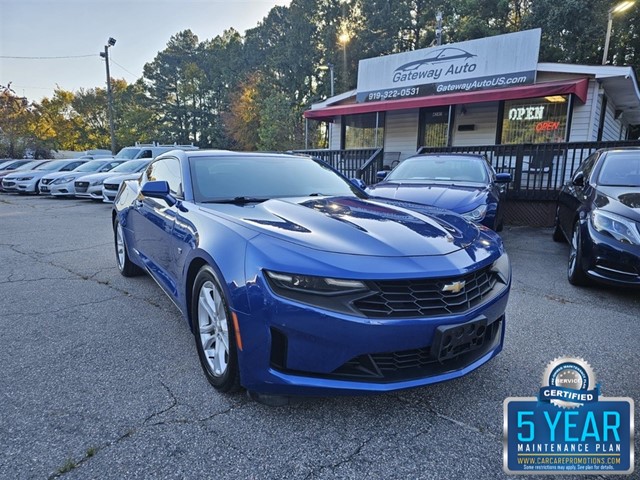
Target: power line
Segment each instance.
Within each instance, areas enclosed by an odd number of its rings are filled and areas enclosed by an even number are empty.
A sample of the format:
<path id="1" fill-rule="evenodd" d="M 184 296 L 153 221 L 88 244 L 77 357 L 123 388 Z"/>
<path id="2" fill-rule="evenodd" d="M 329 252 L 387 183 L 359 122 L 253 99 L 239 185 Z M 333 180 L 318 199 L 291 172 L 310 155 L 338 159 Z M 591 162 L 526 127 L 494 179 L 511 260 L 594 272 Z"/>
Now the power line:
<path id="1" fill-rule="evenodd" d="M 112 56 L 111 58 L 110 56 L 110 61 L 132 76 L 132 77 L 137 78 L 139 77 L 135 74 L 131 72 L 123 66 L 115 61 Z"/>
<path id="2" fill-rule="evenodd" d="M 84 58 L 97 56 L 99 54 L 89 54 L 85 55 L 63 56 L 0 56 L 1 59 L 13 59 L 34 60 L 62 59 Z"/>

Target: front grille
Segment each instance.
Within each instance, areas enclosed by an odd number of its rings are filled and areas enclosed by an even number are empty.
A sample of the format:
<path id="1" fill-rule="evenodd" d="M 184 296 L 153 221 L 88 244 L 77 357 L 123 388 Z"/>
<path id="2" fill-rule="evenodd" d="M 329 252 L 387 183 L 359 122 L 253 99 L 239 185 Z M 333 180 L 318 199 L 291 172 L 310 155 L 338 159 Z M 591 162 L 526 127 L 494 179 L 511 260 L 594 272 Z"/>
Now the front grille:
<path id="1" fill-rule="evenodd" d="M 103 186 L 103 189 L 108 190 L 117 190 L 118 188 L 118 184 L 106 184 L 106 182 Z"/>
<path id="2" fill-rule="evenodd" d="M 16 182 L 14 181 L 3 181 L 2 183 L 4 187 L 12 187 L 16 185 Z"/>
<path id="3" fill-rule="evenodd" d="M 490 266 L 464 276 L 447 278 L 380 281 L 371 282 L 378 291 L 370 296 L 354 301 L 353 306 L 368 318 L 409 318 L 439 316 L 465 312 L 481 302 L 489 295 L 497 282 L 497 278 Z M 442 290 L 447 286 L 451 286 L 457 282 L 465 282 L 464 286 L 459 292 Z"/>
<path id="4" fill-rule="evenodd" d="M 52 179 L 42 179 L 41 182 L 44 185 L 48 185 L 54 180 Z"/>
<path id="5" fill-rule="evenodd" d="M 87 191 L 89 184 L 89 182 L 75 182 L 74 184 L 76 192 L 79 193 L 84 193 Z"/>
<path id="6" fill-rule="evenodd" d="M 423 348 L 385 353 L 365 354 L 350 360 L 334 371 L 330 376 L 355 380 L 378 381 L 382 382 L 397 381 L 433 376 L 462 369 L 474 362 L 495 348 L 500 340 L 504 316 L 488 324 L 484 332 L 474 344 L 468 344 L 458 349 L 455 355 L 444 360 L 436 348 L 429 346 Z"/>

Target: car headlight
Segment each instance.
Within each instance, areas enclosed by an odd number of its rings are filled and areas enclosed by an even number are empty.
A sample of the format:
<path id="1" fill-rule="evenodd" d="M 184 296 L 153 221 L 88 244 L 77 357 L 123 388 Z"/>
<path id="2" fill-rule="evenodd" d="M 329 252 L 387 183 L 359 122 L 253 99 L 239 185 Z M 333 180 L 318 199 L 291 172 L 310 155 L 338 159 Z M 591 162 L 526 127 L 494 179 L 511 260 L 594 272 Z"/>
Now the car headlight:
<path id="1" fill-rule="evenodd" d="M 351 293 L 368 289 L 362 281 L 321 277 L 265 271 L 267 277 L 273 286 L 288 290 L 295 291 L 307 294 L 326 295 L 335 295 Z"/>
<path id="2" fill-rule="evenodd" d="M 34 177 L 32 176 L 30 177 L 22 177 L 16 178 L 16 181 L 28 181 L 33 179 Z"/>
<path id="3" fill-rule="evenodd" d="M 601 210 L 593 210 L 591 213 L 591 221 L 594 228 L 599 232 L 607 234 L 621 242 L 631 244 L 640 245 L 640 228 L 638 223 L 626 218 L 610 212 Z"/>
<path id="4" fill-rule="evenodd" d="M 74 180 L 74 177 L 70 176 L 66 176 L 68 177 L 63 177 L 55 179 L 52 183 L 53 184 L 57 184 L 57 185 L 66 183 L 70 182 Z"/>
<path id="5" fill-rule="evenodd" d="M 478 222 L 484 219 L 487 211 L 487 205 L 483 204 L 472 210 L 468 212 L 462 213 L 462 216 L 468 220 L 475 222 Z"/>
<path id="6" fill-rule="evenodd" d="M 103 184 L 103 180 L 96 180 L 98 181 L 94 181 L 90 183 L 90 186 L 96 186 L 101 185 Z"/>
<path id="7" fill-rule="evenodd" d="M 493 264 L 491 268 L 491 272 L 497 275 L 502 282 L 506 285 L 509 283 L 511 275 L 511 269 L 509 257 L 507 253 L 503 253 Z"/>

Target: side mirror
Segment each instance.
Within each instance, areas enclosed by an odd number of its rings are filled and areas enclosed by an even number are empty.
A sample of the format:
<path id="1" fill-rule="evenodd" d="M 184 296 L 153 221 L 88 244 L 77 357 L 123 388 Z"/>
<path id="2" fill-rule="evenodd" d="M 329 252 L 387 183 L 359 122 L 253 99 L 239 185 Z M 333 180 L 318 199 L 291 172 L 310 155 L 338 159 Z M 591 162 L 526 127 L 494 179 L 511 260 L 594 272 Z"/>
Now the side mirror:
<path id="1" fill-rule="evenodd" d="M 497 173 L 496 176 L 496 180 L 495 178 L 496 183 L 509 183 L 513 180 L 510 173 Z"/>
<path id="2" fill-rule="evenodd" d="M 379 171 L 376 173 L 376 177 L 378 180 L 382 180 L 386 177 L 389 172 L 390 171 L 382 170 L 384 171 Z"/>
<path id="3" fill-rule="evenodd" d="M 584 173 L 582 172 L 578 172 L 574 177 L 572 181 L 572 183 L 574 186 L 578 186 L 583 187 L 584 185 Z"/>
<path id="4" fill-rule="evenodd" d="M 150 181 L 145 183 L 142 187 L 141 191 L 142 195 L 147 197 L 161 199 L 165 201 L 169 206 L 174 206 L 177 202 L 176 198 L 171 195 L 170 189 L 167 181 Z"/>
<path id="5" fill-rule="evenodd" d="M 350 180 L 352 184 L 359 188 L 363 190 L 366 188 L 366 183 L 362 180 L 358 178 L 351 178 Z"/>

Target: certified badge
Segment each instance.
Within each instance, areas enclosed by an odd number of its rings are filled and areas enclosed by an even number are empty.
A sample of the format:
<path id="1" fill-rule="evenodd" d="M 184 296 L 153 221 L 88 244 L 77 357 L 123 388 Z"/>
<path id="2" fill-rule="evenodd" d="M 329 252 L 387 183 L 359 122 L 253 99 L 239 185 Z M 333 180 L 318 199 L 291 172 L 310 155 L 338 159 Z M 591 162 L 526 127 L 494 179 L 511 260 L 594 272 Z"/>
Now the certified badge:
<path id="1" fill-rule="evenodd" d="M 545 369 L 542 380 L 542 387 L 539 393 L 539 401 L 566 408 L 576 408 L 581 406 L 585 403 L 593 402 L 598 400 L 600 387 L 596 383 L 595 374 L 591 366 L 583 358 L 567 357 L 559 357 L 550 362 Z"/>

